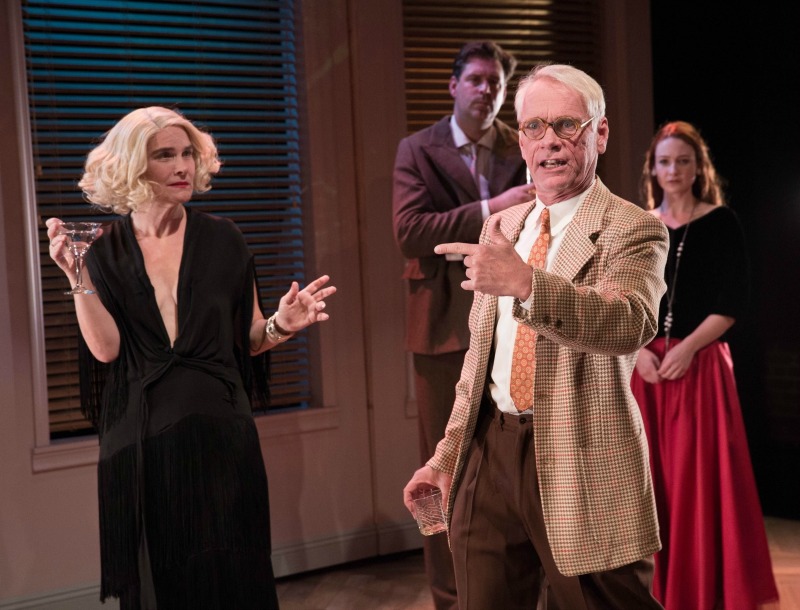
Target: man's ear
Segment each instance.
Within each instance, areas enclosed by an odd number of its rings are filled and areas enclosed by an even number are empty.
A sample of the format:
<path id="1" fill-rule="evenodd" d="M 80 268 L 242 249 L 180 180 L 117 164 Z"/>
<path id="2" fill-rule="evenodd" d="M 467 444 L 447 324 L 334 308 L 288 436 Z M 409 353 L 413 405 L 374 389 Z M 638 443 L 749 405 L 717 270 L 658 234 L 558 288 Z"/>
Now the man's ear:
<path id="1" fill-rule="evenodd" d="M 455 98 L 456 94 L 456 88 L 458 84 L 458 79 L 454 76 L 456 75 L 451 75 L 449 83 L 449 90 L 451 97 Z"/>
<path id="2" fill-rule="evenodd" d="M 606 152 L 609 134 L 609 126 L 607 117 L 604 116 L 599 120 L 597 130 L 597 149 L 599 154 L 603 154 Z"/>

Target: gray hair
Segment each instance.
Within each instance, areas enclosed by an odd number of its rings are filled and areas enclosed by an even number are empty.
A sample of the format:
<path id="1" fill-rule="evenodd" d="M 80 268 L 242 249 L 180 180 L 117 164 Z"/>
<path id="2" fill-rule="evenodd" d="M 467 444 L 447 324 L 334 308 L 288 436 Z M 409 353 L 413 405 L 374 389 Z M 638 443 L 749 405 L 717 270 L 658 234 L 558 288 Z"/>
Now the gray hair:
<path id="1" fill-rule="evenodd" d="M 570 65 L 564 64 L 550 64 L 544 63 L 536 66 L 525 76 L 521 78 L 518 84 L 514 103 L 518 121 L 522 121 L 525 117 L 520 116 L 521 107 L 527 90 L 533 83 L 542 78 L 550 78 L 579 93 L 583 100 L 589 116 L 594 117 L 593 127 L 597 125 L 597 121 L 604 116 L 606 108 L 604 94 L 602 88 L 596 80 L 583 71 Z"/>

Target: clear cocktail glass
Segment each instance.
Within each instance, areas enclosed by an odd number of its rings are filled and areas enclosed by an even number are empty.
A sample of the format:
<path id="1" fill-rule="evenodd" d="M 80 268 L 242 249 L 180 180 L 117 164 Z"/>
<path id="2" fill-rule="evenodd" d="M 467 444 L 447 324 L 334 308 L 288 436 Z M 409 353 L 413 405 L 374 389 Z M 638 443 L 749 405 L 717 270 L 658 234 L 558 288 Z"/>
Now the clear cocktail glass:
<path id="1" fill-rule="evenodd" d="M 70 290 L 64 293 L 69 295 L 78 294 L 92 294 L 95 292 L 83 286 L 82 279 L 82 275 L 85 255 L 91 245 L 98 235 L 99 231 L 101 227 L 101 223 L 95 222 L 63 222 L 59 228 L 58 234 L 68 236 L 68 241 L 67 245 L 75 260 L 76 272 L 76 285 Z"/>

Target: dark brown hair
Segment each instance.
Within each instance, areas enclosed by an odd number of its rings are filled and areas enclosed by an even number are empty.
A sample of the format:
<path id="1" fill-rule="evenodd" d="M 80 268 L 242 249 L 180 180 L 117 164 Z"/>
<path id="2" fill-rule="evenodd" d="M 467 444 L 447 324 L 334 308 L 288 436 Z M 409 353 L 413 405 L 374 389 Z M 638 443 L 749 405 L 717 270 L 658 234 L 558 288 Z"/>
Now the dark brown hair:
<path id="1" fill-rule="evenodd" d="M 476 57 L 484 59 L 493 59 L 498 61 L 504 70 L 505 82 L 508 83 L 517 65 L 517 60 L 509 53 L 505 51 L 496 43 L 492 41 L 473 41 L 468 42 L 463 45 L 454 59 L 453 63 L 452 74 L 458 80 L 468 62 L 472 59 Z"/>

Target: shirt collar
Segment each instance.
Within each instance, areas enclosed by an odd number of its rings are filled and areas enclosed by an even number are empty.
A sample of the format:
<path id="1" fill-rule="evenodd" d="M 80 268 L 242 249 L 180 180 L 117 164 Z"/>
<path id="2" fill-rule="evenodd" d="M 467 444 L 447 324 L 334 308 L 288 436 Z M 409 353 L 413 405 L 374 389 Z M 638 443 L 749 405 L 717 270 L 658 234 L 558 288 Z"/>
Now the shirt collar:
<path id="1" fill-rule="evenodd" d="M 456 146 L 459 149 L 466 145 L 470 145 L 473 143 L 460 127 L 457 122 L 454 115 L 451 115 L 450 122 L 450 126 L 453 139 Z M 496 131 L 493 124 L 492 126 L 481 138 L 477 143 L 479 145 L 491 150 L 493 149 L 496 138 Z"/>
<path id="2" fill-rule="evenodd" d="M 550 219 L 551 235 L 556 235 L 565 229 L 585 200 L 595 181 L 593 180 L 591 186 L 575 197 L 547 206 L 550 212 Z M 545 206 L 537 196 L 532 220 L 537 222 Z"/>

